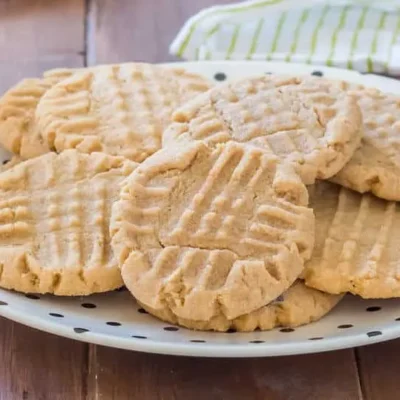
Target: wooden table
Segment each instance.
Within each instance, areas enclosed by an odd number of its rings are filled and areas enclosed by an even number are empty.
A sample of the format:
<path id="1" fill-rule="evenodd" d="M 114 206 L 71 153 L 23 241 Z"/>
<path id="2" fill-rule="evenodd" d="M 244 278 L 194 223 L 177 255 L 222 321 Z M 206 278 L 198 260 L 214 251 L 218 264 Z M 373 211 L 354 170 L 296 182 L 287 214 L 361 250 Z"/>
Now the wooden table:
<path id="1" fill-rule="evenodd" d="M 0 318 L 0 400 L 22 400 L 139 399 L 192 399 L 335 400 L 400 400 L 400 340 L 352 350 L 345 350 L 323 354 L 264 359 L 203 359 L 150 355 L 90 345 L 46 334 Z M 169 43 L 187 17 L 204 7 L 212 4 L 214 0 L 0 0 L 0 92 L 24 77 L 37 75 L 45 69 L 61 66 L 77 67 L 91 64 L 137 60 L 157 62 L 171 59 L 167 51 Z M 230 1 L 217 0 L 221 3 Z"/>

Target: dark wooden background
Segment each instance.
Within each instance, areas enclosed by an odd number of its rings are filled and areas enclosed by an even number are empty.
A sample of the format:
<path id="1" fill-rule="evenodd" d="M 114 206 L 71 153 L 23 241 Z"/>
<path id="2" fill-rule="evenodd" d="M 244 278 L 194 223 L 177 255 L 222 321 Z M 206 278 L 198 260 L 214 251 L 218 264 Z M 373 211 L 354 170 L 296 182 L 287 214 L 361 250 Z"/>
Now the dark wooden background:
<path id="1" fill-rule="evenodd" d="M 363 348 L 312 355 L 264 359 L 203 359 L 150 355 L 90 345 L 46 334 L 0 318 L 0 400 L 82 400 L 137 399 L 144 400 L 195 399 L 335 400 L 400 400 L 400 340 Z M 153 62 L 172 60 L 167 51 L 171 40 L 188 17 L 202 8 L 214 4 L 211 0 L 0 0 L 0 91 L 2 92 L 23 77 L 37 75 L 45 69 L 62 66 L 76 67 L 101 63 L 139 60 Z M 226 0 L 218 0 L 219 3 L 230 3 Z"/>

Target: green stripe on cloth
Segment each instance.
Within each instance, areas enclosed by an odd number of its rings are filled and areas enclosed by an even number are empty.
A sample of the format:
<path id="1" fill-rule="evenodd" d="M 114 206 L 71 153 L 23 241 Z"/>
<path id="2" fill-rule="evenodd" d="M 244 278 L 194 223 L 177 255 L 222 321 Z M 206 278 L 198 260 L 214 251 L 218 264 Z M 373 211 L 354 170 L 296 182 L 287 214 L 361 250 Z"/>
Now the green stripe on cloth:
<path id="1" fill-rule="evenodd" d="M 295 29 L 294 34 L 294 40 L 291 46 L 289 54 L 287 55 L 285 60 L 286 62 L 290 62 L 293 55 L 296 51 L 297 50 L 298 42 L 301 30 L 304 24 L 307 20 L 309 15 L 309 9 L 305 9 L 302 13 L 299 21 Z"/>
<path id="2" fill-rule="evenodd" d="M 393 33 L 393 34 L 390 46 L 387 60 L 384 65 L 386 73 L 387 72 L 389 72 L 389 65 L 391 58 L 393 47 L 399 35 L 400 31 L 400 14 L 398 17 L 396 28 Z"/>
<path id="3" fill-rule="evenodd" d="M 214 35 L 217 31 L 219 31 L 221 24 L 219 23 L 217 24 L 210 29 L 210 30 L 206 32 L 206 37 L 207 39 Z"/>
<path id="4" fill-rule="evenodd" d="M 241 27 L 240 25 L 237 25 L 234 30 L 232 36 L 230 44 L 227 51 L 226 58 L 228 60 L 230 59 L 236 47 L 237 41 Z"/>
<path id="5" fill-rule="evenodd" d="M 316 49 L 316 48 L 318 41 L 319 32 L 323 26 L 327 13 L 332 8 L 328 6 L 324 6 L 319 19 L 312 35 L 311 41 L 311 45 L 310 54 L 307 60 L 307 63 L 310 64 L 313 56 L 314 56 Z"/>
<path id="6" fill-rule="evenodd" d="M 373 39 L 371 45 L 370 53 L 367 59 L 367 70 L 370 74 L 373 70 L 373 63 L 372 58 L 375 53 L 376 53 L 377 49 L 377 44 L 378 38 L 380 31 L 384 28 L 386 21 L 388 13 L 383 11 L 379 20 L 378 25 L 375 31 Z"/>
<path id="7" fill-rule="evenodd" d="M 342 10 L 342 11 L 340 15 L 339 22 L 332 36 L 331 40 L 330 53 L 327 60 L 326 64 L 329 66 L 333 66 L 333 57 L 335 52 L 337 41 L 338 35 L 345 25 L 348 11 L 350 7 L 351 6 L 345 6 Z"/>
<path id="8" fill-rule="evenodd" d="M 234 7 L 228 10 L 219 10 L 212 14 L 211 15 L 227 14 L 232 13 L 236 13 L 264 7 L 267 6 L 277 4 L 284 0 L 268 0 L 260 3 L 254 4 L 249 4 L 248 6 Z M 188 33 L 186 37 L 182 43 L 177 53 L 178 56 L 182 57 L 186 49 L 189 44 L 194 33 L 198 25 L 206 18 L 210 18 L 210 14 L 206 14 L 201 18 L 196 21 L 190 28 Z"/>
<path id="9" fill-rule="evenodd" d="M 221 25 L 219 22 L 217 25 L 216 25 L 212 28 L 206 33 L 206 39 L 209 40 L 210 38 L 211 37 L 218 32 L 219 32 Z M 208 48 L 205 57 L 206 60 L 210 60 L 211 58 L 211 52 Z"/>
<path id="10" fill-rule="evenodd" d="M 272 54 L 276 51 L 282 28 L 287 16 L 287 12 L 286 11 L 282 13 L 278 22 L 277 29 L 276 29 L 271 48 L 267 56 L 267 60 L 271 60 L 272 56 Z"/>
<path id="11" fill-rule="evenodd" d="M 357 47 L 359 35 L 361 30 L 364 28 L 366 16 L 368 9 L 364 7 L 360 15 L 356 28 L 356 30 L 354 31 L 351 43 L 350 54 L 349 59 L 347 63 L 347 68 L 349 69 L 353 69 L 353 64 L 352 59 L 354 55 L 355 51 Z"/>
<path id="12" fill-rule="evenodd" d="M 260 36 L 264 23 L 264 18 L 260 19 L 258 23 L 251 42 L 251 45 L 246 57 L 247 59 L 251 59 L 252 56 L 255 52 L 258 44 L 258 40 Z"/>

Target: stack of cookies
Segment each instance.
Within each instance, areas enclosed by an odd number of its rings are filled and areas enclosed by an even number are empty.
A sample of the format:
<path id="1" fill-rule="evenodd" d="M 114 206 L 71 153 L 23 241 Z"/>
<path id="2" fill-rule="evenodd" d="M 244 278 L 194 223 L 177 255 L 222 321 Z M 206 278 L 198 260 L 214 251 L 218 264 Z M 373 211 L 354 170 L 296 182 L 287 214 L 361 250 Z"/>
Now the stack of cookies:
<path id="1" fill-rule="evenodd" d="M 25 79 L 0 98 L 0 145 L 16 155 L 0 172 L 0 287 L 28 293 L 49 293 L 62 296 L 78 296 L 110 291 L 125 285 L 143 308 L 159 319 L 194 329 L 224 331 L 231 329 L 242 331 L 298 326 L 317 320 L 329 312 L 347 292 L 367 298 L 400 297 L 400 248 L 396 246 L 400 215 L 396 201 L 400 201 L 400 98 L 344 82 L 315 77 L 261 76 L 213 86 L 205 78 L 179 69 L 144 64 L 131 63 L 72 70 L 51 70 L 38 79 Z"/>

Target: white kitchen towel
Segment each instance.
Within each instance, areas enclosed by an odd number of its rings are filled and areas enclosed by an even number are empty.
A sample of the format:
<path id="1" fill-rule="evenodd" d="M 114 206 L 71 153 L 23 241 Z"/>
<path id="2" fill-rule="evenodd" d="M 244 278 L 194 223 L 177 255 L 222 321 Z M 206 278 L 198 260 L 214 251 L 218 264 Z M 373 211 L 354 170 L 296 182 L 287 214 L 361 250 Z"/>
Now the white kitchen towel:
<path id="1" fill-rule="evenodd" d="M 170 49 L 171 53 L 190 60 L 244 60 L 263 60 L 295 62 L 334 66 L 366 72 L 382 73 L 396 75 L 400 75 L 400 0 L 345 0 L 341 1 L 311 0 L 252 0 L 230 5 L 212 7 L 202 11 L 188 20 L 173 42 Z"/>

